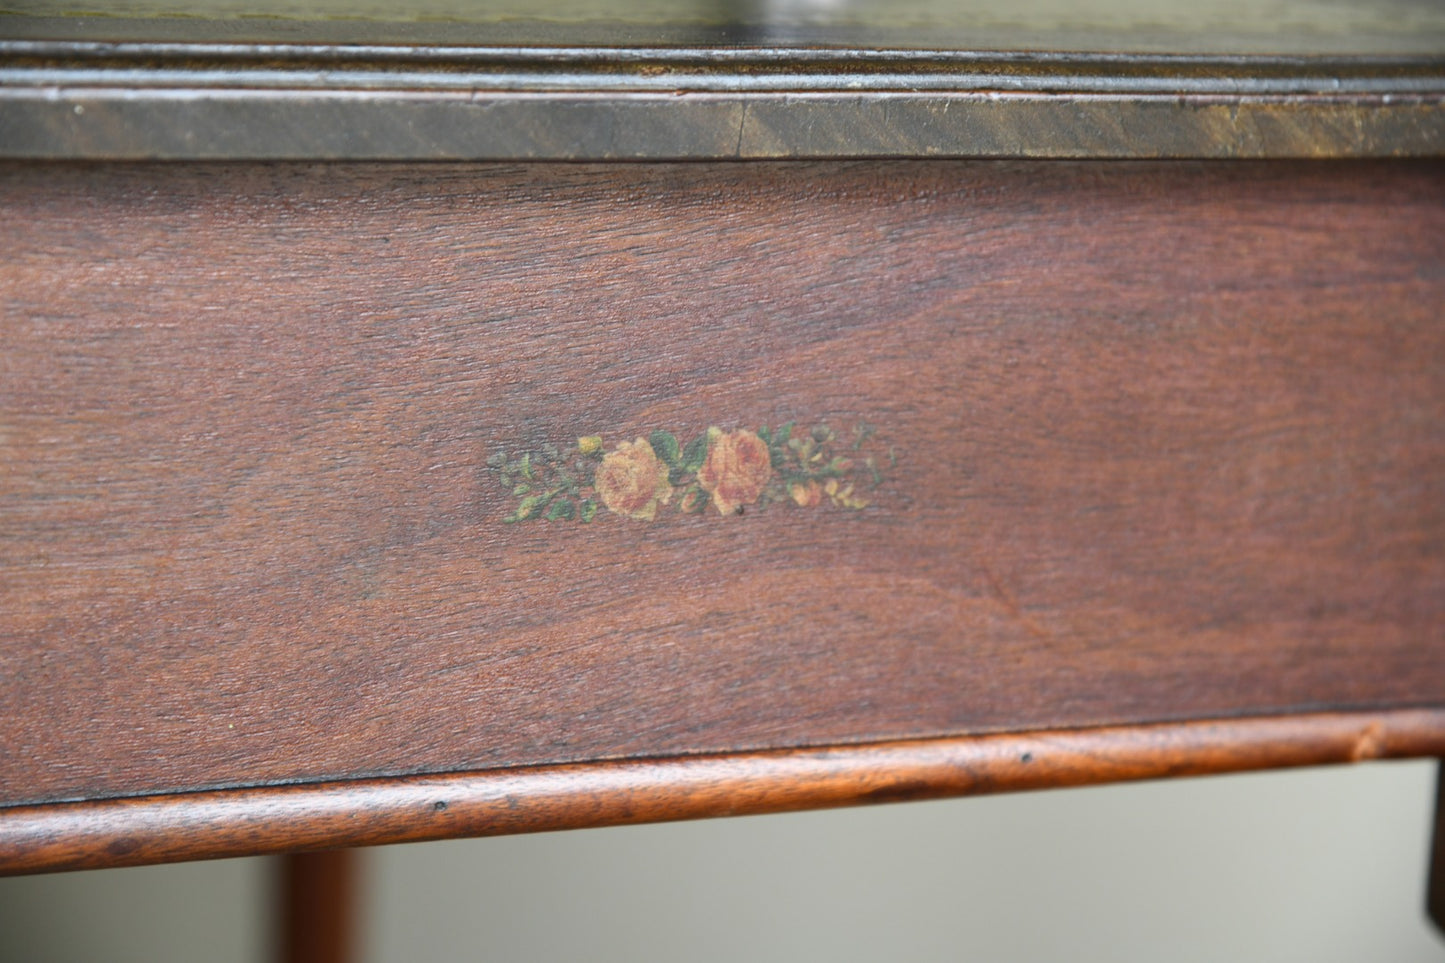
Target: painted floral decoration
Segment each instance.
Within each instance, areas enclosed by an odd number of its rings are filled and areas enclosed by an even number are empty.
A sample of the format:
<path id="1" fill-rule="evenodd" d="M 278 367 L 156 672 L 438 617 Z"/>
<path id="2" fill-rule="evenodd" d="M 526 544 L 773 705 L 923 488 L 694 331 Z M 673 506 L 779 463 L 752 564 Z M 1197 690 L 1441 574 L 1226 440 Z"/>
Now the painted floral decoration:
<path id="1" fill-rule="evenodd" d="M 537 519 L 591 522 L 601 510 L 651 523 L 667 510 L 693 515 L 711 508 L 724 517 L 776 505 L 810 508 L 826 505 L 856 511 L 868 506 L 886 471 L 896 465 L 895 453 L 877 448 L 872 425 L 861 424 L 841 436 L 823 423 L 803 431 L 792 421 L 778 427 L 723 429 L 712 426 L 684 444 L 665 429 L 609 446 L 600 435 L 584 436 L 566 450 L 550 445 L 535 451 L 495 453 L 486 463 L 518 501 L 507 523 Z"/>

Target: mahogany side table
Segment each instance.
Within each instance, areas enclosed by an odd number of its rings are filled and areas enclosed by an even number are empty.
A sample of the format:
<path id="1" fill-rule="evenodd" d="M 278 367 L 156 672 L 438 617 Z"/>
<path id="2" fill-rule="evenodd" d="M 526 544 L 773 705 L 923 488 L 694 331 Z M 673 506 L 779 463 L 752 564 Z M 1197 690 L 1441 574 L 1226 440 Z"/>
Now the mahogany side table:
<path id="1" fill-rule="evenodd" d="M 113 0 L 86 17 L 25 0 L 0 21 L 0 872 L 24 873 L 767 811 L 1445 753 L 1445 12 L 1423 0 L 1360 11 L 1296 1 L 1263 11 L 1222 0 L 1140 11 L 1097 3 L 1083 22 L 1042 1 L 1005 16 L 971 4 L 679 6 L 586 3 L 453 9 L 438 0 L 405 24 L 356 3 L 200 9 Z M 1445 920 L 1445 853 L 1437 835 L 1431 913 Z"/>

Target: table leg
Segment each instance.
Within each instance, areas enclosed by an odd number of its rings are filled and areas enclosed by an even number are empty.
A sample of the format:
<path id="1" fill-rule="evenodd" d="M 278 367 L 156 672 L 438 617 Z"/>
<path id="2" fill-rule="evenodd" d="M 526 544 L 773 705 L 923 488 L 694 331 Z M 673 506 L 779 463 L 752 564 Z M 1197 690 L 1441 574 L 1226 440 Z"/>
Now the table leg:
<path id="1" fill-rule="evenodd" d="M 346 963 L 353 958 L 353 930 L 358 856 L 351 849 L 292 854 L 281 857 L 280 930 L 279 960 L 283 963 Z"/>

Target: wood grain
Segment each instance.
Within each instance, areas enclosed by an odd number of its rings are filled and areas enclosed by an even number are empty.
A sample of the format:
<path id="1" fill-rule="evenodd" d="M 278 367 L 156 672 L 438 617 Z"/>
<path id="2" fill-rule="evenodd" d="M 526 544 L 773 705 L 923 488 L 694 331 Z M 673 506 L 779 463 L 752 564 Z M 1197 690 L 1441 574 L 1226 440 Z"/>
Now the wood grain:
<path id="1" fill-rule="evenodd" d="M 1433 755 L 1445 751 L 1445 711 L 1399 711 L 1246 719 L 899 742 L 874 745 L 542 767 L 13 808 L 0 811 L 0 874 L 20 874 L 303 850 L 775 812 L 1296 766 Z"/>
<path id="2" fill-rule="evenodd" d="M 1434 164 L 911 164 L 584 167 L 12 166 L 0 171 L 4 256 L 0 261 L 0 801 L 14 805 L 223 788 L 1248 715 L 1442 706 L 1445 614 L 1445 180 Z M 498 450 L 785 422 L 874 425 L 899 462 L 865 511 L 817 509 L 506 525 L 515 500 L 484 464 Z"/>

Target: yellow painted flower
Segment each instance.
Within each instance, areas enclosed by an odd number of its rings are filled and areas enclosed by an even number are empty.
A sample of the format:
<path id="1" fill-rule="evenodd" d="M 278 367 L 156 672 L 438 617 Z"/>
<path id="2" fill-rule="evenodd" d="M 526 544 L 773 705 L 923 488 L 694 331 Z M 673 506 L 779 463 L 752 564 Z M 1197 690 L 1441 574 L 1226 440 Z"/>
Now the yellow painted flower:
<path id="1" fill-rule="evenodd" d="M 868 500 L 854 494 L 854 485 L 850 483 L 840 486 L 836 480 L 830 480 L 825 489 L 827 494 L 835 505 L 846 508 L 855 509 L 862 509 L 869 504 Z"/>
<path id="2" fill-rule="evenodd" d="M 772 477 L 771 460 L 767 444 L 754 432 L 744 429 L 727 432 L 709 429 L 710 443 L 707 458 L 696 475 L 699 485 L 711 495 L 713 503 L 721 514 L 732 514 L 740 507 L 755 503 Z"/>
<path id="3" fill-rule="evenodd" d="M 673 490 L 668 481 L 668 470 L 646 439 L 639 438 L 634 442 L 622 442 L 604 457 L 595 474 L 594 486 L 604 505 L 611 511 L 631 517 L 650 521 L 655 519 L 659 505 L 665 504 L 670 500 Z"/>
<path id="4" fill-rule="evenodd" d="M 603 444 L 603 439 L 599 436 L 594 436 L 579 437 L 577 444 L 581 454 L 586 455 L 594 453 L 600 450 Z"/>
<path id="5" fill-rule="evenodd" d="M 802 507 L 813 507 L 820 503 L 822 496 L 822 487 L 815 481 L 793 483 L 789 489 L 790 496 L 795 503 Z"/>

